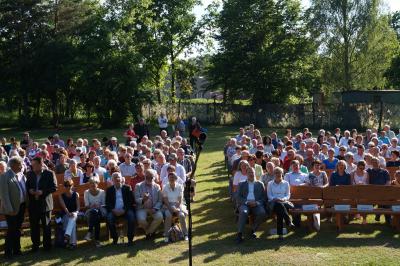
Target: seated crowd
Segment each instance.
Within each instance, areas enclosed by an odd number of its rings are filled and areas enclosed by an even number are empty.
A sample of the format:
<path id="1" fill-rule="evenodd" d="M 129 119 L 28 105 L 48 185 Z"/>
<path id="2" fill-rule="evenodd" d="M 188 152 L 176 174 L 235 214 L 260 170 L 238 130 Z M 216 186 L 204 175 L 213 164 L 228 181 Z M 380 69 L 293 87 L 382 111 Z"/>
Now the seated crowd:
<path id="1" fill-rule="evenodd" d="M 126 220 L 128 245 L 132 245 L 135 231 L 135 224 L 144 231 L 147 240 L 154 238 L 158 228 L 163 222 L 165 242 L 169 242 L 168 233 L 172 225 L 179 221 L 184 240 L 188 240 L 188 231 L 186 227 L 186 205 L 184 197 L 185 182 L 191 175 L 194 168 L 194 149 L 180 133 L 182 129 L 175 131 L 170 138 L 164 128 L 154 139 L 150 141 L 148 128 L 137 133 L 131 125 L 124 135 L 127 139 L 125 146 L 120 144 L 116 138 L 93 139 L 90 143 L 87 139 L 79 138 L 75 141 L 70 137 L 64 142 L 57 133 L 41 144 L 36 142 L 26 132 L 21 142 L 11 137 L 9 144 L 4 137 L 0 149 L 0 213 L 5 215 L 8 226 L 5 247 L 5 255 L 8 259 L 21 253 L 20 240 L 21 233 L 20 229 L 25 217 L 25 209 L 28 209 L 32 252 L 38 251 L 40 244 L 40 227 L 43 232 L 43 246 L 46 251 L 52 247 L 51 226 L 53 220 L 58 221 L 63 230 L 62 241 L 65 247 L 74 248 L 77 244 L 77 220 L 80 215 L 86 219 L 88 227 L 84 240 L 93 241 L 97 247 L 101 247 L 100 236 L 100 223 L 105 220 L 113 243 L 117 243 L 119 237 L 116 226 L 117 220 Z M 192 189 L 189 194 L 193 202 L 195 181 L 191 180 Z M 85 190 L 80 192 L 79 188 L 84 186 Z M 139 124 L 144 123 L 142 118 Z"/>
<path id="2" fill-rule="evenodd" d="M 283 239 L 283 221 L 290 230 L 300 226 L 301 217 L 297 214 L 289 217 L 289 210 L 295 207 L 290 201 L 290 186 L 313 186 L 322 187 L 342 185 L 360 185 L 367 184 L 400 186 L 400 145 L 400 132 L 397 136 L 391 129 L 389 125 L 385 125 L 381 133 L 374 129 L 368 129 L 363 135 L 355 130 L 345 130 L 342 135 L 340 129 L 336 128 L 333 133 L 320 129 L 316 138 L 307 128 L 293 136 L 289 128 L 280 139 L 275 131 L 270 135 L 262 136 L 260 131 L 251 124 L 245 128 L 240 128 L 239 134 L 229 139 L 224 148 L 225 161 L 230 175 L 230 191 L 235 210 L 239 214 L 237 242 L 243 242 L 243 230 L 250 213 L 253 218 L 251 237 L 256 238 L 257 227 L 265 220 L 268 214 L 275 213 L 277 218 L 277 232 L 279 239 Z M 386 223 L 390 222 L 391 216 L 386 214 Z M 389 167 L 394 169 L 392 177 L 388 171 Z M 366 215 L 362 215 L 363 223 L 366 223 Z M 377 215 L 374 220 L 379 221 L 381 217 Z M 355 218 L 362 218 L 359 214 Z"/>

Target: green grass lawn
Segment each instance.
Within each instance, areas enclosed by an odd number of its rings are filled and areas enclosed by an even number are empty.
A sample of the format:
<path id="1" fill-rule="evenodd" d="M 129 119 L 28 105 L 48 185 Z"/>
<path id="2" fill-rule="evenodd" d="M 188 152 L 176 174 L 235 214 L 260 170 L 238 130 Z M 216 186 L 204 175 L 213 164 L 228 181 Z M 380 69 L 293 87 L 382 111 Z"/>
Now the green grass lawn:
<path id="1" fill-rule="evenodd" d="M 193 232 L 194 236 L 193 243 L 194 265 L 206 264 L 219 265 L 318 265 L 326 264 L 331 265 L 400 265 L 400 243 L 399 234 L 394 232 L 383 224 L 383 216 L 380 224 L 375 223 L 372 216 L 368 217 L 371 224 L 364 226 L 357 222 L 353 222 L 345 228 L 343 233 L 337 234 L 335 225 L 323 220 L 320 233 L 309 233 L 305 227 L 288 234 L 283 242 L 268 234 L 270 228 L 275 228 L 275 223 L 270 220 L 262 225 L 258 233 L 261 237 L 256 240 L 247 240 L 239 246 L 234 243 L 236 228 L 232 206 L 229 200 L 227 187 L 228 183 L 224 166 L 222 149 L 227 136 L 233 135 L 237 131 L 230 127 L 210 127 L 208 137 L 204 151 L 201 155 L 196 179 L 198 183 L 196 202 L 193 207 Z M 14 260 L 13 264 L 39 265 L 81 264 L 90 265 L 168 265 L 187 265 L 188 252 L 186 242 L 165 245 L 161 236 L 153 242 L 145 240 L 143 235 L 136 236 L 134 247 L 115 246 L 107 245 L 99 249 L 87 243 L 80 241 L 76 250 L 72 251 L 60 249 L 55 249 L 49 253 L 42 251 L 34 255 L 27 254 Z M 123 129 L 109 131 L 61 131 L 63 137 L 71 136 L 102 137 L 112 134 L 121 138 Z M 53 132 L 47 131 L 32 131 L 31 136 L 43 138 Z M 23 251 L 28 251 L 31 243 L 29 237 L 23 237 Z M 0 136 L 20 135 L 14 131 L 0 131 Z M 80 233 L 81 240 L 85 232 L 84 229 Z M 4 244 L 4 237 L 1 238 L 0 244 Z"/>

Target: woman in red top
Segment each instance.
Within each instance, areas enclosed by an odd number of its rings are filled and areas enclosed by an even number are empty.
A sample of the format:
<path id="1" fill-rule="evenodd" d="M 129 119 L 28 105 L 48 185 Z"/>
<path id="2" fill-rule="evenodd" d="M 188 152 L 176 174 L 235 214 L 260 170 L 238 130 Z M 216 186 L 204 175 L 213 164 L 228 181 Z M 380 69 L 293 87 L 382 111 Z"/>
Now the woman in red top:
<path id="1" fill-rule="evenodd" d="M 126 144 L 127 145 L 129 145 L 131 141 L 135 138 L 137 138 L 137 136 L 133 128 L 134 128 L 133 124 L 129 124 L 128 128 L 129 129 L 125 131 L 124 136 L 126 139 L 127 137 Z"/>

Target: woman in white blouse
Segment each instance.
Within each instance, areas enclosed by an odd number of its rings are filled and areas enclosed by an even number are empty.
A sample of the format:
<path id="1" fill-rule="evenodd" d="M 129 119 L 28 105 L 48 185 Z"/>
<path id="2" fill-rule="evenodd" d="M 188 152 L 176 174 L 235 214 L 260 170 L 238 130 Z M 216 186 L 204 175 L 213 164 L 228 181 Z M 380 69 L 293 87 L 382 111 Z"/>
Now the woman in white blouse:
<path id="1" fill-rule="evenodd" d="M 293 203 L 289 202 L 290 196 L 290 186 L 288 182 L 283 179 L 283 169 L 279 167 L 274 168 L 274 173 L 275 179 L 269 182 L 267 187 L 268 205 L 271 211 L 275 212 L 277 216 L 277 232 L 281 241 L 283 238 L 283 221 L 285 221 L 287 227 L 294 228 L 292 221 L 288 213 L 288 209 L 293 207 Z"/>
<path id="2" fill-rule="evenodd" d="M 244 160 L 242 160 L 239 162 L 238 169 L 233 178 L 233 193 L 236 193 L 239 183 L 247 180 L 247 170 L 250 166 L 248 162 Z"/>
<path id="3" fill-rule="evenodd" d="M 168 173 L 168 178 L 169 182 L 164 186 L 162 192 L 164 205 L 163 209 L 165 217 L 164 230 L 165 241 L 167 244 L 169 240 L 168 237 L 168 232 L 171 227 L 173 217 L 179 217 L 180 225 L 186 241 L 188 240 L 188 233 L 186 225 L 186 216 L 187 212 L 186 207 L 183 202 L 183 195 L 184 189 L 182 185 L 176 182 L 178 177 L 174 172 Z"/>
<path id="4" fill-rule="evenodd" d="M 84 198 L 85 206 L 87 209 L 85 216 L 88 223 L 88 232 L 85 237 L 85 240 L 90 241 L 92 238 L 94 228 L 94 234 L 96 246 L 100 248 L 101 244 L 99 240 L 100 230 L 100 222 L 102 218 L 106 216 L 106 211 L 104 207 L 105 203 L 105 194 L 104 190 L 98 188 L 99 181 L 91 177 L 88 182 L 90 183 L 89 189 L 84 192 Z"/>

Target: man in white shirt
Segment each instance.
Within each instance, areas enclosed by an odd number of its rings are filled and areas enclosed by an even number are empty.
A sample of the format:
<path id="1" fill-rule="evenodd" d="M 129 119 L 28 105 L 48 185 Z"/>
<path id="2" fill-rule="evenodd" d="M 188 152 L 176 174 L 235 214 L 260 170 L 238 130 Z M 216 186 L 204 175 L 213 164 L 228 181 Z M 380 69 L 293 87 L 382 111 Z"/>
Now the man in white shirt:
<path id="1" fill-rule="evenodd" d="M 135 165 L 132 161 L 132 156 L 130 153 L 126 153 L 124 157 L 125 161 L 125 162 L 119 165 L 119 168 L 122 176 L 127 177 L 127 176 L 131 177 L 135 175 L 136 173 Z"/>
<path id="2" fill-rule="evenodd" d="M 291 166 L 292 172 L 287 173 L 284 178 L 284 180 L 288 182 L 290 186 L 301 186 L 305 185 L 308 177 L 308 175 L 301 172 L 300 171 L 300 164 L 298 160 L 294 160 L 291 162 Z"/>
<path id="3" fill-rule="evenodd" d="M 168 120 L 165 114 L 163 113 L 162 112 L 158 118 L 158 123 L 160 131 L 160 134 L 162 130 L 165 130 L 167 133 L 168 135 Z"/>
<path id="4" fill-rule="evenodd" d="M 354 162 L 357 163 L 362 160 L 364 160 L 365 153 L 364 155 L 365 149 L 363 145 L 357 145 L 357 152 L 354 156 Z"/>
<path id="5" fill-rule="evenodd" d="M 160 176 L 162 183 L 163 186 L 168 183 L 168 172 L 167 170 L 170 165 L 174 166 L 175 168 L 176 175 L 179 177 L 177 181 L 176 182 L 180 184 L 184 184 L 186 180 L 186 173 L 185 168 L 181 165 L 177 163 L 177 159 L 178 159 L 177 155 L 175 153 L 171 153 L 169 156 L 169 163 L 167 163 L 162 167 L 161 171 Z"/>

